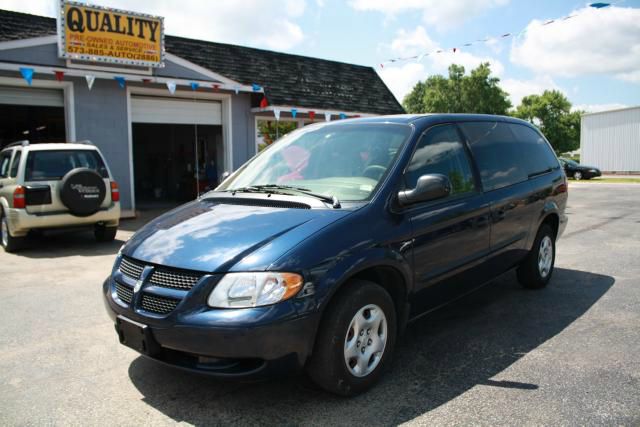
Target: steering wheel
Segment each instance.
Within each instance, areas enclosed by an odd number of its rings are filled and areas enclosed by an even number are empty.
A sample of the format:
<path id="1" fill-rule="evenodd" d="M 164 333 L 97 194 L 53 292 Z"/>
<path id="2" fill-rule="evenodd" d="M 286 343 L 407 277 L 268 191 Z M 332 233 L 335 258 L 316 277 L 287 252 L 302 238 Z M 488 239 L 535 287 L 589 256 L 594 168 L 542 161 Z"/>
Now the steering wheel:
<path id="1" fill-rule="evenodd" d="M 385 173 L 386 169 L 384 166 L 378 165 L 370 165 L 365 168 L 363 172 L 363 176 L 370 178 L 377 181 L 381 178 L 384 173 Z"/>

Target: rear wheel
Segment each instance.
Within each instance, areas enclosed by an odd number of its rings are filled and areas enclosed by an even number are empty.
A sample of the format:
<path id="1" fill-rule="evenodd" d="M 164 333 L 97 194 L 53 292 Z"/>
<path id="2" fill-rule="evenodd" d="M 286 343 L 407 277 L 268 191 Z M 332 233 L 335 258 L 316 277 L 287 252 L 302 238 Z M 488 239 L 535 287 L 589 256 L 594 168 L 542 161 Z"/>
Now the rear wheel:
<path id="1" fill-rule="evenodd" d="M 0 242 L 2 246 L 6 252 L 15 252 L 22 248 L 24 241 L 24 237 L 13 237 L 9 231 L 8 220 L 4 213 L 0 213 Z"/>
<path id="2" fill-rule="evenodd" d="M 94 229 L 94 236 L 98 242 L 109 242 L 114 240 L 117 232 L 118 227 L 109 227 L 102 225 L 96 225 Z"/>
<path id="3" fill-rule="evenodd" d="M 576 180 L 580 180 L 584 177 L 583 176 L 582 172 L 578 171 L 575 171 L 573 175 L 574 179 Z"/>
<path id="4" fill-rule="evenodd" d="M 379 379 L 390 362 L 396 338 L 396 314 L 393 301 L 387 292 L 377 284 L 366 281 L 357 280 L 346 284 L 345 290 L 335 296 L 325 314 L 319 330 L 313 354 L 307 366 L 307 371 L 314 382 L 327 391 L 346 396 L 356 395 L 372 387 Z"/>
<path id="5" fill-rule="evenodd" d="M 548 283 L 553 272 L 555 261 L 555 234 L 552 228 L 549 224 L 543 224 L 540 228 L 536 237 L 533 247 L 528 255 L 520 266 L 517 271 L 518 280 L 524 287 L 532 289 L 544 288 Z"/>

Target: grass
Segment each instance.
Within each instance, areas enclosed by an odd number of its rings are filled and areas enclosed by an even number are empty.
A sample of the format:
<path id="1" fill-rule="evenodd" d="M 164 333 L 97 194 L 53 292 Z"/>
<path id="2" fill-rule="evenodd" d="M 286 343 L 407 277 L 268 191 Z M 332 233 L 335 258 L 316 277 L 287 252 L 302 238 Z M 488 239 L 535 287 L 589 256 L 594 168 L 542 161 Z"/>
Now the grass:
<path id="1" fill-rule="evenodd" d="M 640 177 L 599 177 L 597 178 L 593 178 L 588 180 L 578 181 L 585 183 L 627 183 L 640 184 Z M 570 180 L 570 182 L 579 182 L 574 180 Z"/>

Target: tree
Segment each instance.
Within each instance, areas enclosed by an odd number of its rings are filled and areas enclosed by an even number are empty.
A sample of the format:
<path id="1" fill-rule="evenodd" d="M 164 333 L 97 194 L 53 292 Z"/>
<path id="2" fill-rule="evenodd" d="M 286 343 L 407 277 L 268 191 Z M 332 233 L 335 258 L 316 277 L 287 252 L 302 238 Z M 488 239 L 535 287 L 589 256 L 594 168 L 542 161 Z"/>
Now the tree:
<path id="1" fill-rule="evenodd" d="M 429 113 L 433 112 L 448 113 L 466 113 L 505 114 L 512 106 L 505 91 L 499 87 L 499 78 L 491 76 L 490 63 L 483 63 L 466 76 L 464 66 L 453 64 L 448 68 L 449 76 L 434 75 L 429 77 L 423 82 L 418 82 L 409 94 L 404 98 L 403 105 L 406 111 L 410 113 Z"/>
<path id="2" fill-rule="evenodd" d="M 565 95 L 556 90 L 545 90 L 542 95 L 530 95 L 523 98 L 513 115 L 516 117 L 526 120 L 537 126 L 549 141 L 556 152 L 559 154 L 575 150 L 579 147 L 580 137 L 580 125 L 581 111 L 571 111 L 572 104 Z"/>
<path id="3" fill-rule="evenodd" d="M 258 150 L 260 151 L 270 145 L 278 139 L 297 128 L 298 126 L 297 122 L 268 120 L 258 120 L 258 128 L 259 134 L 263 139 L 263 143 L 259 145 Z"/>

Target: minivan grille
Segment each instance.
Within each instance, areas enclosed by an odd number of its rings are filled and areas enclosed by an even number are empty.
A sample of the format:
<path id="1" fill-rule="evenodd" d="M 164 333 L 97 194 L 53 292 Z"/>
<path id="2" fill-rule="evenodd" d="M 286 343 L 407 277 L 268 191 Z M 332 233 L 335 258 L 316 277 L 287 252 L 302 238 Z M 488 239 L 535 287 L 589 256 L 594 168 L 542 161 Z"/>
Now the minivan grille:
<path id="1" fill-rule="evenodd" d="M 142 300 L 142 308 L 146 311 L 159 314 L 167 314 L 174 310 L 180 301 L 176 299 L 158 296 L 147 293 L 143 293 Z"/>
<path id="2" fill-rule="evenodd" d="M 125 275 L 130 277 L 136 280 L 140 279 L 142 273 L 144 269 L 144 264 L 129 258 L 123 257 L 119 268 L 121 272 Z"/>
<path id="3" fill-rule="evenodd" d="M 157 286 L 185 290 L 190 290 L 198 281 L 202 276 L 201 274 L 177 271 L 173 271 L 165 269 L 156 269 L 153 273 L 150 279 L 150 283 Z"/>
<path id="4" fill-rule="evenodd" d="M 115 282 L 115 286 L 117 297 L 123 302 L 127 304 L 131 304 L 133 296 L 133 289 L 128 286 L 122 284 L 118 282 Z"/>

